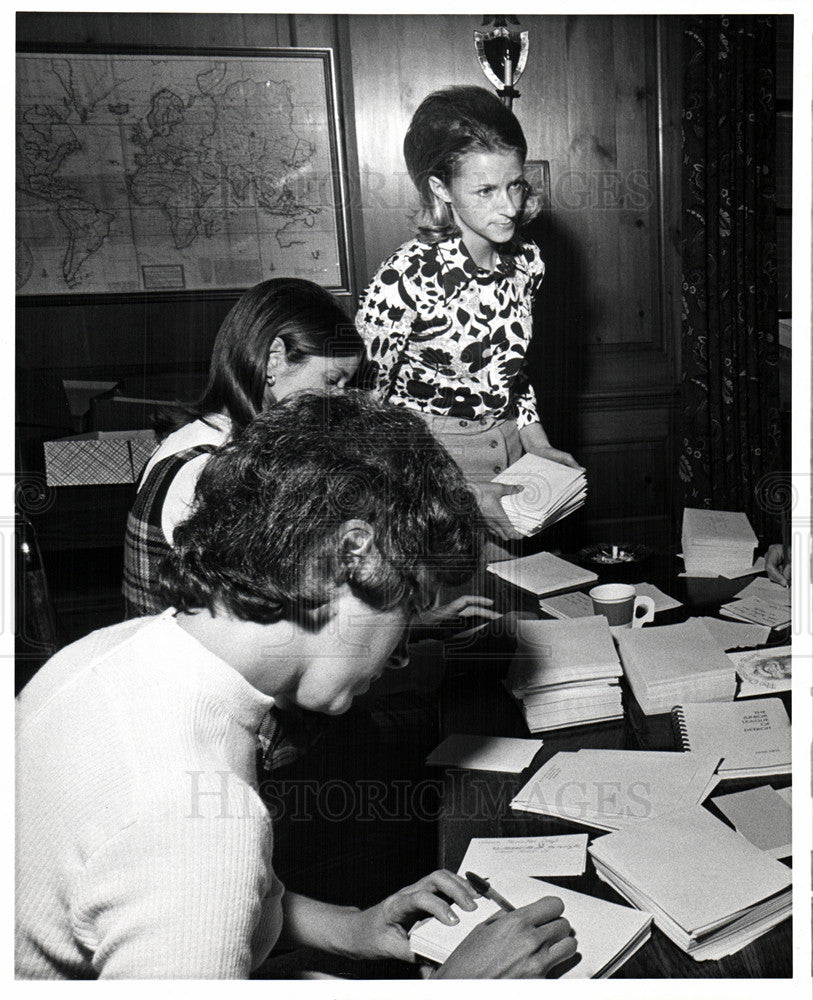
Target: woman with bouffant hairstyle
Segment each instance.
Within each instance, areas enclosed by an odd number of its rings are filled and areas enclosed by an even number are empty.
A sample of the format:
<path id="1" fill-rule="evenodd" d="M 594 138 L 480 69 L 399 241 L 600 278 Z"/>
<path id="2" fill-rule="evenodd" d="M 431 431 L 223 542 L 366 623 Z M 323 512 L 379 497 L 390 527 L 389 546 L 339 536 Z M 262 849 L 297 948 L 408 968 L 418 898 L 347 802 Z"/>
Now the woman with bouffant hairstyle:
<path id="1" fill-rule="evenodd" d="M 518 539 L 499 498 L 519 488 L 490 482 L 526 451 L 578 468 L 575 458 L 551 445 L 541 425 L 524 361 L 532 333 L 532 301 L 545 271 L 538 247 L 523 237 L 520 229 L 537 213 L 537 203 L 523 175 L 528 145 L 518 120 L 493 93 L 475 86 L 452 86 L 428 95 L 414 113 L 404 141 L 404 158 L 420 199 L 418 237 L 406 243 L 381 265 L 362 299 L 355 323 L 365 342 L 380 397 L 419 413 L 459 464 L 477 496 L 480 509 L 493 535 L 500 539 Z"/>

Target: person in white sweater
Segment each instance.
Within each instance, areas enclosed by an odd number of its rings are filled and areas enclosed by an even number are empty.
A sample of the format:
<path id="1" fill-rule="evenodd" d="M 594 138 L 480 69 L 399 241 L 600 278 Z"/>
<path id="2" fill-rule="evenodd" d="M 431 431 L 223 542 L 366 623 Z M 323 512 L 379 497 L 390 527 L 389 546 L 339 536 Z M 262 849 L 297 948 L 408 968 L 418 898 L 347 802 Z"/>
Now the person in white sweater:
<path id="1" fill-rule="evenodd" d="M 439 870 L 367 909 L 330 905 L 285 891 L 273 872 L 273 826 L 256 790 L 255 747 L 257 727 L 272 705 L 339 714 L 386 669 L 405 665 L 405 627 L 414 608 L 430 606 L 440 585 L 465 579 L 477 564 L 479 541 L 472 514 L 474 501 L 455 465 L 419 418 L 352 392 L 329 397 L 299 394 L 258 417 L 208 461 L 197 483 L 193 514 L 175 531 L 174 546 L 159 580 L 169 610 L 93 633 L 54 656 L 19 694 L 17 712 L 16 976 L 27 979 L 106 978 L 247 978 L 277 945 L 304 946 L 353 958 L 413 959 L 406 931 L 427 913 L 454 923 L 449 899 L 470 910 L 477 906 L 474 892 L 461 877 Z M 481 924 L 435 973 L 439 977 L 539 976 L 577 949 L 559 900 L 551 897 Z"/>

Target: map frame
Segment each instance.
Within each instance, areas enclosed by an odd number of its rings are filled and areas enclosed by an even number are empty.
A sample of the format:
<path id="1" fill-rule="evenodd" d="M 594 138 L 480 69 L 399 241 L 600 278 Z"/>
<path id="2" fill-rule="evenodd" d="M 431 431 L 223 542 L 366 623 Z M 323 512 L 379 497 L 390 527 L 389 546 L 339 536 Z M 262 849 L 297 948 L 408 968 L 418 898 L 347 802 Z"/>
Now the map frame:
<path id="1" fill-rule="evenodd" d="M 255 47 L 233 46 L 211 47 L 133 46 L 95 44 L 49 44 L 17 44 L 16 60 L 27 57 L 68 59 L 88 56 L 146 60 L 151 63 L 195 60 L 212 62 L 212 68 L 226 60 L 253 61 L 259 73 L 266 72 L 273 77 L 274 63 L 297 61 L 303 69 L 314 67 L 314 80 L 321 74 L 321 85 L 317 88 L 321 100 L 320 111 L 326 124 L 329 192 L 327 209 L 334 225 L 337 256 L 337 281 L 324 282 L 311 278 L 331 293 L 343 296 L 354 296 L 354 272 L 349 250 L 351 244 L 350 229 L 347 161 L 333 47 Z M 191 285 L 181 288 L 75 291 L 67 288 L 63 291 L 26 293 L 18 290 L 16 297 L 18 305 L 53 305 L 196 299 L 227 299 L 236 297 L 255 281 L 240 284 L 232 282 L 220 285 Z M 263 273 L 258 280 L 275 275 L 296 276 L 296 269 L 290 275 L 284 264 L 272 273 Z M 19 199 L 20 188 L 17 183 L 16 190 Z"/>

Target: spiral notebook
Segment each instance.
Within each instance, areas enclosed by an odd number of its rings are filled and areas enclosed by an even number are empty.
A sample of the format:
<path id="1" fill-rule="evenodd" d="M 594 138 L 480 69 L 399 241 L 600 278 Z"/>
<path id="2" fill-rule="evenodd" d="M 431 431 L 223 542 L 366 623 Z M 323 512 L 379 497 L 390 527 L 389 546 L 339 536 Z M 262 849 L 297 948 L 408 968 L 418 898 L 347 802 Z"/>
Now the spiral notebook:
<path id="1" fill-rule="evenodd" d="M 781 699 L 770 697 L 723 703 L 689 703 L 673 707 L 671 714 L 677 745 L 685 751 L 698 751 L 706 753 L 718 753 L 724 758 L 718 768 L 720 778 L 753 777 L 788 774 L 791 769 L 791 723 Z"/>

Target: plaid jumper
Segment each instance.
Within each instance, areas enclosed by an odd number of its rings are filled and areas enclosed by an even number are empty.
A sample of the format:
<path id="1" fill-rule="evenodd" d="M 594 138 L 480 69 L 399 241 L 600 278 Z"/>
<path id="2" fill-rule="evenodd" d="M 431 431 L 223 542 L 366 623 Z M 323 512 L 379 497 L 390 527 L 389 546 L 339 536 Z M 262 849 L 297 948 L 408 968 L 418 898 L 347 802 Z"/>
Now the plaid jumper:
<path id="1" fill-rule="evenodd" d="M 171 549 L 162 529 L 162 513 L 167 494 L 175 477 L 185 464 L 201 455 L 214 453 L 216 445 L 200 445 L 180 451 L 156 463 L 140 486 L 133 506 L 128 516 L 125 543 L 123 590 L 128 618 L 156 614 L 166 609 L 157 594 L 158 576 L 160 565 Z M 258 735 L 258 747 L 264 770 L 271 770 L 293 762 L 302 755 L 317 733 L 313 722 L 295 708 L 282 714 L 272 707 L 263 720 Z"/>
<path id="2" fill-rule="evenodd" d="M 186 463 L 204 454 L 211 454 L 216 450 L 214 445 L 200 445 L 176 453 L 157 463 L 140 486 L 133 506 L 128 516 L 125 539 L 123 589 L 128 617 L 158 614 L 166 608 L 157 595 L 158 573 L 160 565 L 171 549 L 162 529 L 162 513 L 167 494 L 176 475 Z"/>

